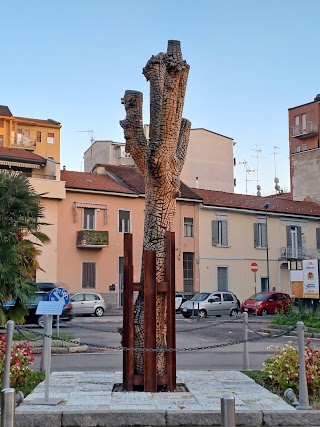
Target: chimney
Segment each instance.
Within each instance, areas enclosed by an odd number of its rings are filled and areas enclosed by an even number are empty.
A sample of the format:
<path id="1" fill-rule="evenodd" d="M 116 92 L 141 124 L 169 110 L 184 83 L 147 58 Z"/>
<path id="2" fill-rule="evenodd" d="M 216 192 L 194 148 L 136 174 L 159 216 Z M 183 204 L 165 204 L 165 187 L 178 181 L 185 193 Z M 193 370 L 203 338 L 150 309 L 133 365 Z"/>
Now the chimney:
<path id="1" fill-rule="evenodd" d="M 63 169 L 64 172 L 66 170 L 66 166 L 64 164 Z"/>
<path id="2" fill-rule="evenodd" d="M 196 177 L 196 187 L 198 190 L 199 186 L 199 179 L 200 178 Z"/>

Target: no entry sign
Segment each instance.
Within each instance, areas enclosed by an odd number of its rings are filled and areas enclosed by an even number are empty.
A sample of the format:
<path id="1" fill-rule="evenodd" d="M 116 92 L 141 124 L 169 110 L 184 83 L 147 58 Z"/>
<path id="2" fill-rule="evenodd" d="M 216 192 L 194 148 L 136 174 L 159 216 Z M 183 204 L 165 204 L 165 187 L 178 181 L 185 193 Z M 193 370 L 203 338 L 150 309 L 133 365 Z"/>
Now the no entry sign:
<path id="1" fill-rule="evenodd" d="M 251 271 L 255 273 L 258 271 L 258 264 L 256 262 L 252 262 L 251 265 Z"/>

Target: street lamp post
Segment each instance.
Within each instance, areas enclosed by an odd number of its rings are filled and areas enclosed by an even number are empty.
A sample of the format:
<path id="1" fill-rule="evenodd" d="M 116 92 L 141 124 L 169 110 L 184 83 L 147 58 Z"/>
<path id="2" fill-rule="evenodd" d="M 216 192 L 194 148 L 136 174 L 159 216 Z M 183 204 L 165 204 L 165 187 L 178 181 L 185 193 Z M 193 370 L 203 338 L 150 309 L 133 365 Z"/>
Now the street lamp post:
<path id="1" fill-rule="evenodd" d="M 271 203 L 270 202 L 266 202 L 263 206 L 265 208 L 266 218 L 266 253 L 267 271 L 267 282 L 268 292 L 270 289 L 270 284 L 269 265 L 269 254 L 268 235 L 268 209 L 271 205 Z"/>

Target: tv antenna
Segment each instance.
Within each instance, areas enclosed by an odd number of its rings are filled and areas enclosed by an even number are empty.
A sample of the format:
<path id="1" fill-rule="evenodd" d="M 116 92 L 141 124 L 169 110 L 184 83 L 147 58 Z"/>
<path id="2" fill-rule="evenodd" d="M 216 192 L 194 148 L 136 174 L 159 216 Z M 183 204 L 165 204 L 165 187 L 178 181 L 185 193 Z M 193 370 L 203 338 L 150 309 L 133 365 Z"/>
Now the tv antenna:
<path id="1" fill-rule="evenodd" d="M 253 169 L 248 169 L 248 164 L 246 160 L 242 161 L 244 162 L 238 162 L 238 164 L 243 164 L 245 168 L 246 172 L 246 180 L 245 178 L 246 186 L 246 194 L 247 196 L 248 186 L 248 181 L 252 181 L 254 180 L 249 180 L 248 178 L 248 174 L 256 171 Z"/>
<path id="2" fill-rule="evenodd" d="M 280 152 L 275 150 L 280 150 L 280 148 L 276 146 L 273 147 L 273 152 L 271 154 L 273 155 L 274 159 L 274 174 L 275 178 L 277 178 L 276 167 L 276 155 L 279 154 L 279 153 Z"/>
<path id="3" fill-rule="evenodd" d="M 76 132 L 83 133 L 87 133 L 91 135 L 90 138 L 90 173 L 92 172 L 93 164 L 93 159 L 92 146 L 95 140 L 93 134 L 93 130 L 91 129 L 87 129 L 89 130 L 81 130 Z"/>
<path id="4" fill-rule="evenodd" d="M 261 146 L 256 144 L 255 143 L 254 148 L 251 148 L 251 150 L 256 152 L 256 154 L 251 157 L 255 157 L 257 162 L 256 171 L 256 184 L 259 185 L 259 159 L 263 158 L 260 156 L 261 150 Z"/>

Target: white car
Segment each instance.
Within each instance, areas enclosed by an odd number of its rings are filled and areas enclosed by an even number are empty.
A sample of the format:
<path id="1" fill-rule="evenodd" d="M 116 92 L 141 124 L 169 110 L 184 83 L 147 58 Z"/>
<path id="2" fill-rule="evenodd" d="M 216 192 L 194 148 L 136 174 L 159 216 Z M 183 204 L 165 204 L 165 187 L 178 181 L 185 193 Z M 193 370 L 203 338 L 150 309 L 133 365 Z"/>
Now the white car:
<path id="1" fill-rule="evenodd" d="M 179 311 L 182 304 L 186 299 L 184 298 L 183 294 L 176 292 L 175 297 L 175 310 L 178 311 Z"/>
<path id="2" fill-rule="evenodd" d="M 84 293 L 78 293 L 73 295 L 70 300 L 73 315 L 89 315 L 94 314 L 98 317 L 102 317 L 106 309 L 106 304 L 104 300 L 100 294 L 94 293 L 82 292 Z"/>

